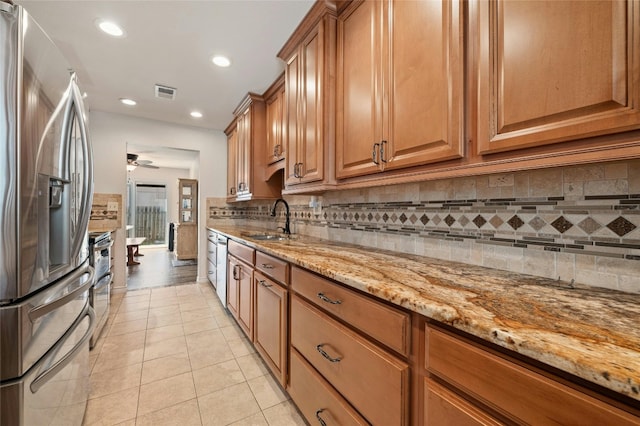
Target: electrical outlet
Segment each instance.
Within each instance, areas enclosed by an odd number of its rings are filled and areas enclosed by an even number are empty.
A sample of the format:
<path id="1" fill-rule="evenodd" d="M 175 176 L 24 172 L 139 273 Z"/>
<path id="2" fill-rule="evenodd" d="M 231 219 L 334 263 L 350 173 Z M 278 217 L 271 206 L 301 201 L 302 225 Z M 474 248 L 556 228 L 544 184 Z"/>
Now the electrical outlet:
<path id="1" fill-rule="evenodd" d="M 107 203 L 107 210 L 110 211 L 117 211 L 118 209 L 118 202 L 112 201 L 111 201 Z"/>

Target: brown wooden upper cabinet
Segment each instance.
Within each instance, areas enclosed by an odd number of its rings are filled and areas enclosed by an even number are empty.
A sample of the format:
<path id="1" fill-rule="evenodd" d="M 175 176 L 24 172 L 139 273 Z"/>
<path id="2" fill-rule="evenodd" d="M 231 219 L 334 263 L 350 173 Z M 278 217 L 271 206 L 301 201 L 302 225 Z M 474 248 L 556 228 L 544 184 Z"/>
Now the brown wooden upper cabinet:
<path id="1" fill-rule="evenodd" d="M 306 184 L 321 185 L 333 178 L 333 157 L 329 157 L 333 150 L 335 126 L 335 84 L 335 26 L 336 16 L 335 5 L 317 1 L 278 55 L 285 63 L 285 94 L 284 111 L 286 156 L 285 181 L 286 188 Z"/>
<path id="2" fill-rule="evenodd" d="M 545 145 L 626 131 L 640 128 L 640 14 L 638 1 L 498 1 L 470 3 L 472 22 L 471 40 L 475 42 L 478 87 L 476 98 L 478 152 L 484 154 Z"/>
<path id="3" fill-rule="evenodd" d="M 284 116 L 283 112 L 285 99 L 284 80 L 284 75 L 280 76 L 264 95 L 266 104 L 267 149 L 266 150 L 266 164 L 269 166 L 284 159 L 286 155 L 286 150 L 284 142 Z"/>
<path id="4" fill-rule="evenodd" d="M 266 122 L 265 103 L 263 97 L 249 92 L 234 112 L 235 119 L 226 129 L 228 148 L 227 201 L 243 201 L 255 199 L 268 199 L 279 198 L 282 185 L 281 180 L 273 179 L 266 181 L 264 177 L 266 141 Z"/>
<path id="5" fill-rule="evenodd" d="M 338 16 L 336 158 L 336 173 L 338 178 L 345 178 L 463 157 L 464 151 L 464 118 L 463 15 L 460 1 L 384 1 L 353 2 Z"/>
<path id="6" fill-rule="evenodd" d="M 236 172 L 237 150 L 237 122 L 234 120 L 226 130 L 227 138 L 227 199 L 230 201 L 235 201 L 237 194 L 237 176 Z"/>

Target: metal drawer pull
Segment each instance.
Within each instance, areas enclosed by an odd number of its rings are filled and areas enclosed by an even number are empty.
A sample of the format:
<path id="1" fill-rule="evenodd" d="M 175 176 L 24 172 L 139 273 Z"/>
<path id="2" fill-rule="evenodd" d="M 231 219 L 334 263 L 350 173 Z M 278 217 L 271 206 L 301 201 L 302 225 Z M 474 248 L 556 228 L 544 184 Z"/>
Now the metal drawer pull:
<path id="1" fill-rule="evenodd" d="M 336 305 L 343 303 L 339 300 L 335 300 L 335 301 L 328 298 L 324 293 L 321 292 L 317 294 L 318 297 L 325 302 Z"/>
<path id="2" fill-rule="evenodd" d="M 261 266 L 266 269 L 273 269 L 274 267 L 274 266 L 270 264 L 262 263 Z"/>
<path id="3" fill-rule="evenodd" d="M 333 358 L 325 351 L 321 348 L 325 345 L 324 344 L 320 344 L 316 346 L 316 350 L 326 359 L 333 363 L 338 362 L 343 358 Z"/>
<path id="4" fill-rule="evenodd" d="M 315 415 L 318 421 L 321 426 L 326 426 L 326 422 L 322 419 L 320 415 L 324 410 L 325 409 L 320 409 L 315 412 Z"/>
<path id="5" fill-rule="evenodd" d="M 259 282 L 263 287 L 267 288 L 272 286 L 271 284 L 267 284 L 265 280 L 259 280 Z"/>

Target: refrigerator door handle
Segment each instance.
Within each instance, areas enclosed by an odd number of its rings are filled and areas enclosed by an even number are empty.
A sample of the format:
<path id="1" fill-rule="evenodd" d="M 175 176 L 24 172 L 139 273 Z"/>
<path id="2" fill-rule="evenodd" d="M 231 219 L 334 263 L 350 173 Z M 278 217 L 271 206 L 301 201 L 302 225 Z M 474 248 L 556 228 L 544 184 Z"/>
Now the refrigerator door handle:
<path id="1" fill-rule="evenodd" d="M 47 359 L 49 354 L 55 356 L 62 348 L 65 345 L 66 341 L 85 318 L 87 316 L 89 316 L 89 326 L 87 331 L 77 344 L 65 355 L 52 366 L 36 377 L 30 385 L 31 392 L 35 393 L 68 364 L 69 364 L 82 349 L 86 341 L 91 337 L 95 323 L 95 314 L 88 302 L 81 314 L 67 331 L 61 338 L 47 353 L 38 364 Z"/>
<path id="2" fill-rule="evenodd" d="M 71 254 L 75 257 L 79 254 L 84 242 L 85 234 L 77 231 L 87 229 L 91 213 L 91 208 L 93 193 L 93 157 L 85 121 L 86 117 L 82 96 L 76 82 L 76 74 L 72 72 L 69 88 L 70 95 L 64 117 L 63 126 L 63 134 L 66 139 L 70 137 L 72 126 L 72 118 L 75 112 L 76 119 L 80 133 L 81 144 L 83 156 L 83 183 L 81 204 L 78 209 L 81 212 L 73 238 L 71 249 Z M 69 141 L 66 140 L 62 143 L 69 147 Z"/>
<path id="3" fill-rule="evenodd" d="M 77 295 L 89 289 L 90 286 L 94 284 L 95 269 L 87 264 L 86 268 L 80 268 L 72 273 L 66 280 L 70 282 L 75 281 L 79 281 L 84 275 L 89 274 L 89 277 L 84 284 L 54 301 L 35 307 L 29 311 L 29 318 L 32 322 L 64 305 L 77 297 Z"/>

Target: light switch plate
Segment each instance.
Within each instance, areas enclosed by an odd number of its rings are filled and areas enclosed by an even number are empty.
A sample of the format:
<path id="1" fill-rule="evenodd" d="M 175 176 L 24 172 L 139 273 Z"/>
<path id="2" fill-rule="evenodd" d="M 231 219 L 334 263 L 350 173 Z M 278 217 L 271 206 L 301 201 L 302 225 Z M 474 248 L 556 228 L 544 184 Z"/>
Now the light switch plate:
<path id="1" fill-rule="evenodd" d="M 113 201 L 111 201 L 107 203 L 107 210 L 110 211 L 117 211 L 118 209 L 118 203 Z"/>

